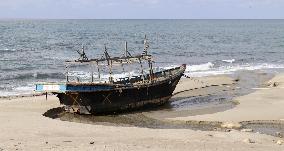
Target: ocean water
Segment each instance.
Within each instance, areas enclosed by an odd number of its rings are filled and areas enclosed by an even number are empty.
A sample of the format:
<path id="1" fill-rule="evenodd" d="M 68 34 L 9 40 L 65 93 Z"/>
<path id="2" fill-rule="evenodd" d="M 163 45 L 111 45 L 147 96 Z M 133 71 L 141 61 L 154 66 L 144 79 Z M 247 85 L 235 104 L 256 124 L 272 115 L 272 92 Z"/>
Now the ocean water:
<path id="1" fill-rule="evenodd" d="M 185 63 L 188 65 L 186 74 L 190 76 L 203 76 L 221 74 L 230 74 L 242 70 L 265 70 L 271 72 L 278 72 L 284 70 L 284 20 L 0 20 L 0 96 L 20 95 L 33 93 L 35 82 L 59 82 L 65 80 L 65 68 L 64 61 L 79 58 L 76 50 L 80 49 L 83 44 L 86 48 L 86 52 L 89 58 L 100 57 L 103 53 L 105 43 L 111 56 L 120 56 L 123 52 L 124 46 L 124 42 L 128 40 L 128 46 L 129 50 L 132 54 L 141 53 L 143 49 L 143 38 L 146 33 L 150 44 L 149 52 L 154 55 L 155 63 L 156 67 L 164 68 L 179 65 Z M 88 77 L 91 73 L 74 71 L 72 74 L 76 74 L 82 77 Z"/>

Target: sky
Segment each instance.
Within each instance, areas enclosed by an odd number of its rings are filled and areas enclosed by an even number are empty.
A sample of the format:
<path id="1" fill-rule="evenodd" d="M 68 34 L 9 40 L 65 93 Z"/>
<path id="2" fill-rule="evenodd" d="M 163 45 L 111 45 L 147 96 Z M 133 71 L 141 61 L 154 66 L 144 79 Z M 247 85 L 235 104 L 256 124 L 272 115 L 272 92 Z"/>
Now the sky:
<path id="1" fill-rule="evenodd" d="M 0 18 L 3 19 L 19 18 L 44 19 L 284 19 L 284 0 L 0 0 Z"/>

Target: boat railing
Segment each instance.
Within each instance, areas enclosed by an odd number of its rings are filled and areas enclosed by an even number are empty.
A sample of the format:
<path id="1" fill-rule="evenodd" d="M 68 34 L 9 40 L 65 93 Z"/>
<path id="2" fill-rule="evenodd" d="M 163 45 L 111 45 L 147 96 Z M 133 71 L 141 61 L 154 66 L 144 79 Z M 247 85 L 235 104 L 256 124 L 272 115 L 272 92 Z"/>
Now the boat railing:
<path id="1" fill-rule="evenodd" d="M 69 81 L 69 74 L 68 76 L 69 71 L 69 67 L 73 65 L 84 64 L 89 65 L 93 67 L 96 66 L 97 70 L 98 77 L 98 81 L 100 81 L 104 82 L 104 78 L 102 81 L 101 75 L 101 71 L 100 67 L 107 67 L 108 69 L 109 79 L 108 77 L 108 82 L 111 83 L 115 82 L 116 79 L 114 78 L 113 71 L 113 67 L 118 64 L 119 64 L 123 67 L 124 65 L 124 64 L 128 64 L 139 63 L 140 65 L 140 73 L 144 76 L 145 72 L 143 68 L 143 63 L 148 63 L 148 67 L 149 67 L 148 71 L 150 75 L 153 75 L 153 70 L 152 66 L 153 62 L 154 62 L 152 57 L 148 52 L 149 44 L 146 36 L 145 34 L 144 43 L 144 48 L 142 53 L 138 55 L 131 55 L 129 51 L 128 52 L 127 42 L 125 42 L 125 47 L 123 56 L 119 57 L 111 57 L 105 44 L 104 50 L 104 54 L 102 57 L 93 59 L 87 57 L 83 46 L 81 50 L 76 51 L 78 52 L 80 56 L 77 60 L 71 61 L 66 61 L 66 78 L 68 83 Z M 139 79 L 137 78 L 130 78 L 129 81 L 130 83 L 133 82 L 133 79 Z M 80 78 L 76 77 L 75 81 L 80 82 Z M 92 83 L 95 80 L 92 74 Z M 149 76 L 151 81 L 152 76 Z M 124 68 L 123 68 L 123 72 L 124 72 Z M 128 80 L 123 80 L 126 81 Z"/>

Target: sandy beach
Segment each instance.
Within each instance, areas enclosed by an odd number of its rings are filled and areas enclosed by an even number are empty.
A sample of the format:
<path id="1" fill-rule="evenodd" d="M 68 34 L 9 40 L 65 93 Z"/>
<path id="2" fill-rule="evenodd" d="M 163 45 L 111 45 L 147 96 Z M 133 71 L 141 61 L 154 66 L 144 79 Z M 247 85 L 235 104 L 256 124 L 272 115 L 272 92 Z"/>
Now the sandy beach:
<path id="1" fill-rule="evenodd" d="M 233 100 L 239 104 L 236 107 L 230 110 L 225 111 L 212 114 L 201 115 L 195 116 L 182 117 L 174 118 L 176 120 L 190 120 L 213 121 L 232 121 L 239 122 L 243 121 L 262 120 L 284 120 L 284 112 L 283 108 L 284 102 L 284 94 L 283 96 L 284 88 L 284 74 L 280 74 L 267 82 L 267 87 L 259 88 L 253 88 L 257 90 L 253 93 L 235 98 Z"/>
<path id="2" fill-rule="evenodd" d="M 186 114 L 175 114 L 175 117 L 169 117 L 165 116 L 157 117 L 154 111 L 149 113 L 143 114 L 169 121 L 178 121 L 182 122 L 187 121 L 195 122 L 206 121 L 211 121 L 220 122 L 226 129 L 226 131 L 219 130 L 213 131 L 206 131 L 187 129 L 157 129 L 129 126 L 121 126 L 102 124 L 90 124 L 75 122 L 63 121 L 59 119 L 54 119 L 43 116 L 46 111 L 60 106 L 58 99 L 54 96 L 49 96 L 46 101 L 44 96 L 25 97 L 11 98 L 2 98 L 0 102 L 0 128 L 1 132 L 0 136 L 0 150 L 156 150 L 209 150 L 222 150 L 226 151 L 231 150 L 284 150 L 284 146 L 282 138 L 245 130 L 241 127 L 228 126 L 231 122 L 234 124 L 245 121 L 254 121 L 258 120 L 265 121 L 280 121 L 284 119 L 284 113 L 283 109 L 284 101 L 284 74 L 278 74 L 274 78 L 267 82 L 265 87 L 255 88 L 254 92 L 243 96 L 239 96 L 232 99 L 235 104 L 232 108 L 227 109 L 223 111 L 215 111 L 209 114 L 205 114 L 186 116 Z M 179 84 L 174 93 L 173 100 L 181 98 L 213 95 L 212 92 L 217 93 L 220 91 L 228 93 L 236 89 L 235 83 L 239 80 L 226 76 L 212 76 L 210 77 L 190 79 L 183 79 Z M 227 123 L 227 126 L 223 125 Z"/>

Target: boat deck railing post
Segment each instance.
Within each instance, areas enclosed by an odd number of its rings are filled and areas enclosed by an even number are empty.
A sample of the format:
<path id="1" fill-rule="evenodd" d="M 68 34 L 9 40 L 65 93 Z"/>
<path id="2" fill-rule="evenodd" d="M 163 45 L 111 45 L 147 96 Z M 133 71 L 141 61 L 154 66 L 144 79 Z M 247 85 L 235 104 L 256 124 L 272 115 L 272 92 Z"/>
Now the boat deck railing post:
<path id="1" fill-rule="evenodd" d="M 144 84 L 144 76 L 143 65 L 141 59 L 139 58 L 140 67 L 142 79 L 142 80 Z"/>
<path id="2" fill-rule="evenodd" d="M 69 82 L 69 75 L 68 77 L 69 71 L 69 66 L 67 65 L 65 65 L 65 71 L 66 77 L 66 81 Z"/>
<path id="3" fill-rule="evenodd" d="M 98 74 L 98 79 L 100 80 L 101 79 L 100 76 L 100 69 L 98 61 L 96 61 Z"/>

